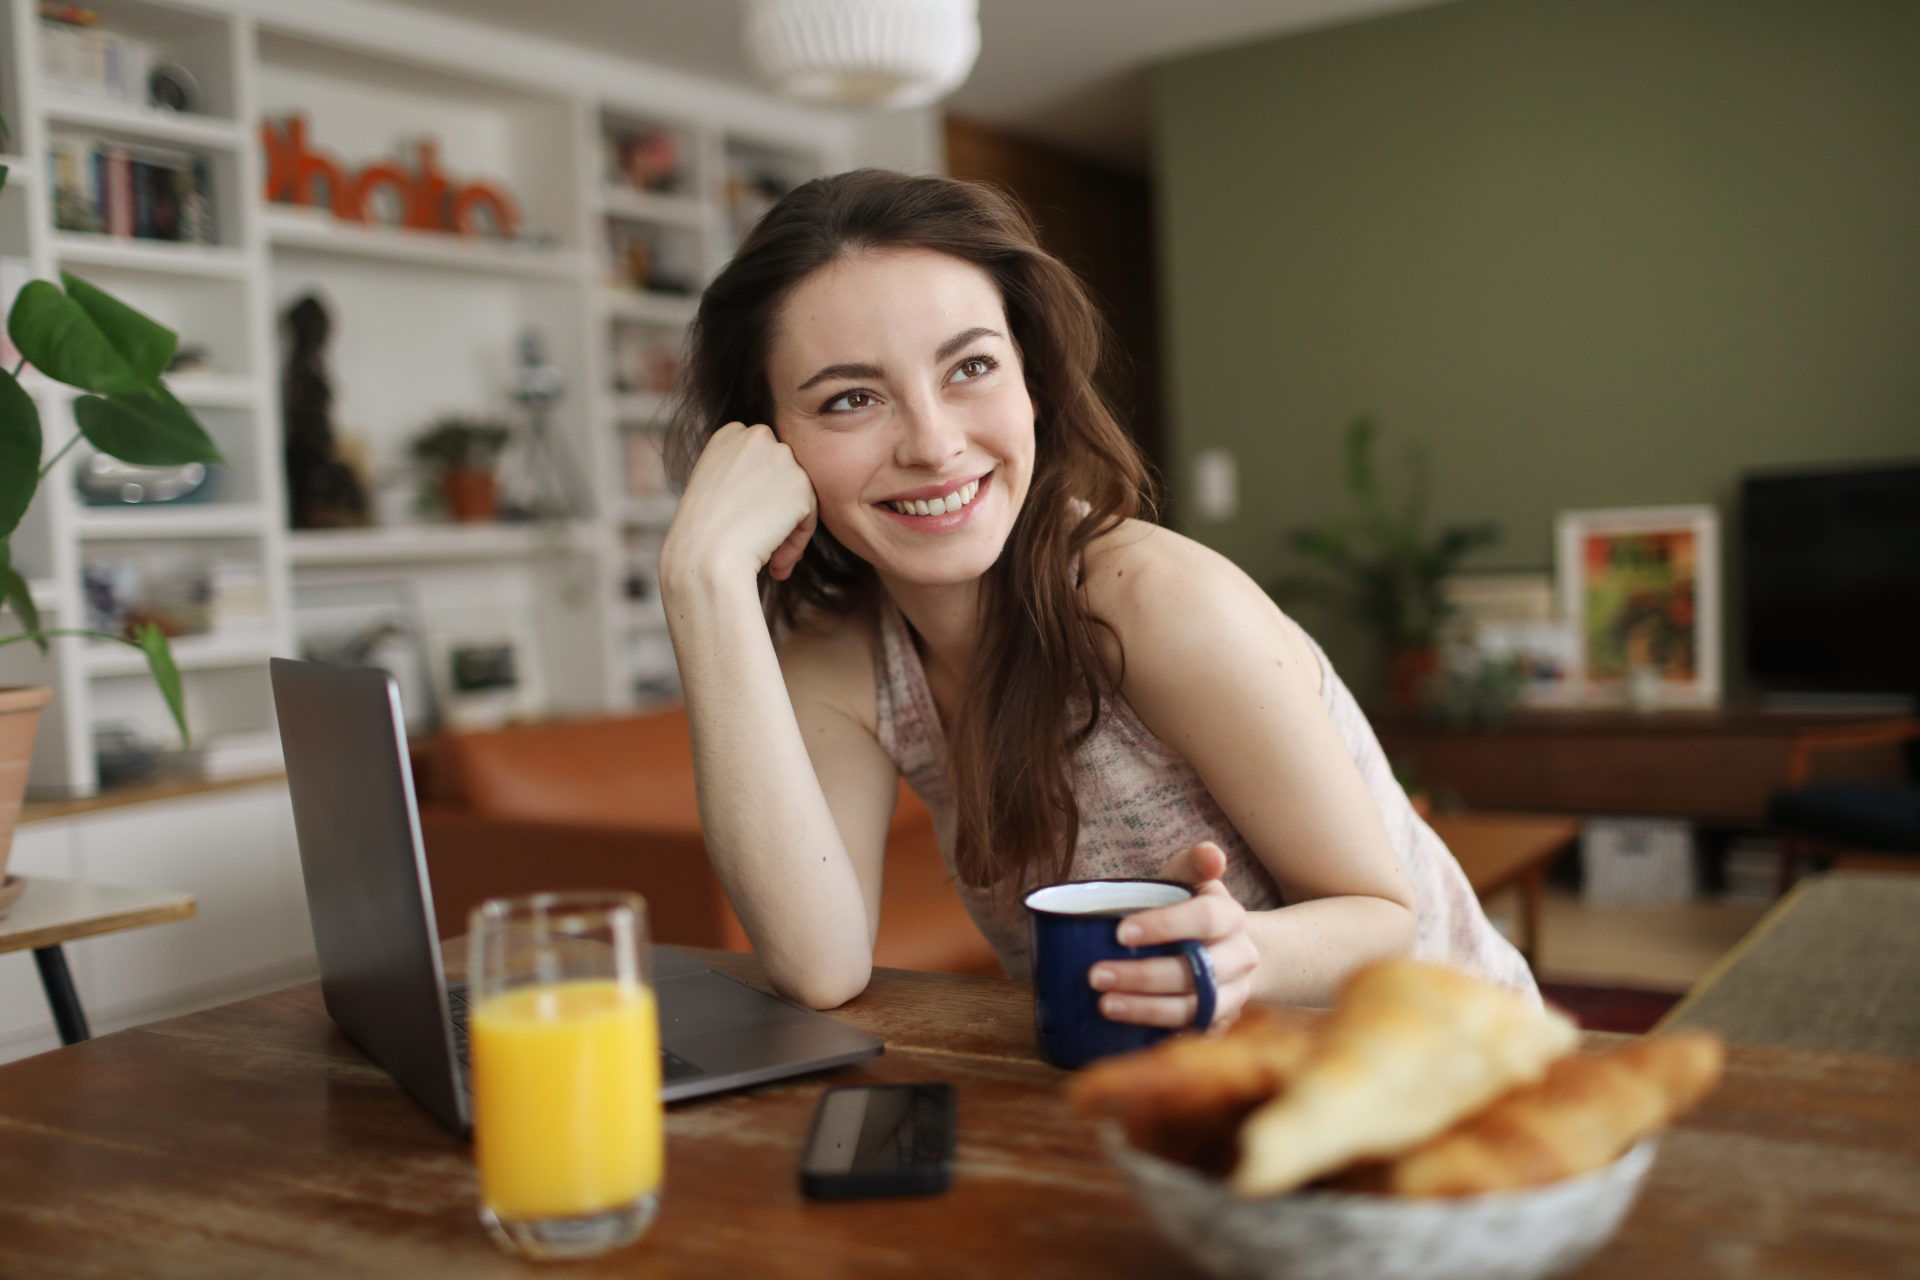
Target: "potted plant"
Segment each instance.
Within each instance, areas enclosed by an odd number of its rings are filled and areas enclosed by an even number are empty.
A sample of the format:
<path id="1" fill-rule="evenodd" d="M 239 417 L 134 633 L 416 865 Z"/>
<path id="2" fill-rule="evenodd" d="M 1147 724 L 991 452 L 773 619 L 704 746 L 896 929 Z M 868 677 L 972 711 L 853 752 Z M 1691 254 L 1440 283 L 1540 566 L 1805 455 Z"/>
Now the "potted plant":
<path id="1" fill-rule="evenodd" d="M 412 443 L 413 456 L 437 473 L 446 508 L 457 522 L 485 522 L 497 518 L 498 492 L 495 467 L 511 431 L 506 424 L 493 420 L 448 415 L 438 419 Z"/>
<path id="2" fill-rule="evenodd" d="M 1380 644 L 1386 659 L 1390 708 L 1401 713 L 1416 709 L 1439 666 L 1440 631 L 1451 611 L 1442 584 L 1468 552 L 1497 540 L 1498 527 L 1490 523 L 1449 526 L 1430 536 L 1425 529 L 1426 477 L 1416 452 L 1405 502 L 1396 507 L 1382 490 L 1374 460 L 1375 425 L 1363 415 L 1350 423 L 1345 436 L 1345 485 L 1357 510 L 1349 516 L 1291 531 L 1289 545 L 1326 571 L 1320 575 L 1292 575 L 1275 584 L 1273 594 L 1280 599 L 1327 598 L 1352 608 Z"/>
<path id="3" fill-rule="evenodd" d="M 82 635 L 125 643 L 141 651 L 184 741 L 189 738 L 180 678 L 163 631 L 148 621 L 121 635 L 67 628 L 43 629 L 27 579 L 13 563 L 11 541 L 44 478 L 82 437 L 104 454 L 138 465 L 168 466 L 221 461 L 221 455 L 197 420 L 163 387 L 160 376 L 177 349 L 176 334 L 84 281 L 63 272 L 60 285 L 38 279 L 27 284 L 12 302 L 6 328 L 22 359 L 11 370 L 0 366 L 0 615 L 10 611 L 19 620 L 20 632 L 0 636 L 0 647 L 32 641 L 45 653 L 51 635 Z M 39 711 L 52 699 L 51 689 L 0 689 L 0 878 L 4 870 L 22 798 Z M 48 377 L 86 393 L 72 401 L 77 433 L 43 462 L 43 428 L 35 401 L 18 379 L 28 363 Z M 7 168 L 0 164 L 0 188 L 5 186 Z M 0 140 L 6 137 L 5 121 L 0 119 Z"/>

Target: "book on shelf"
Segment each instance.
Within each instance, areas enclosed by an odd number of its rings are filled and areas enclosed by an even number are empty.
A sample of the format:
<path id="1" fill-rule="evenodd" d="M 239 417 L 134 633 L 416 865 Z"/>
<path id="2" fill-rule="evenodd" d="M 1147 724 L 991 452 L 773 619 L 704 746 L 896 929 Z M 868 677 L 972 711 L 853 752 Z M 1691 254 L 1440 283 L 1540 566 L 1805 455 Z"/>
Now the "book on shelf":
<path id="1" fill-rule="evenodd" d="M 55 227 L 60 230 L 98 233 L 141 239 L 203 244 L 216 243 L 211 168 L 206 156 L 169 148 L 127 144 L 88 135 L 54 134 L 49 139 L 48 154 Z"/>
<path id="2" fill-rule="evenodd" d="M 44 15 L 40 22 L 41 73 L 49 88 L 61 92 L 143 106 L 149 102 L 149 79 L 157 55 L 151 44 L 95 26 Z M 64 6 L 77 20 L 89 11 Z"/>

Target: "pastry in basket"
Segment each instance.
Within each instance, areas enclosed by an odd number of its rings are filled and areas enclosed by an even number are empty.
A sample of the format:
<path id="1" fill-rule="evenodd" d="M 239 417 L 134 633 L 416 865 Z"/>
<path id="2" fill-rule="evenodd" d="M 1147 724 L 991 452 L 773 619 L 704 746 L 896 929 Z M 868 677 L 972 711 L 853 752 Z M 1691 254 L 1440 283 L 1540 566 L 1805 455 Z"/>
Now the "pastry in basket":
<path id="1" fill-rule="evenodd" d="M 1569 1019 L 1522 996 L 1445 967 L 1408 961 L 1385 961 L 1366 966 L 1349 979 L 1306 1064 L 1281 1094 L 1252 1112 L 1241 1129 L 1239 1161 L 1231 1173 L 1234 1193 L 1248 1198 L 1281 1194 L 1356 1161 L 1391 1157 L 1438 1134 L 1515 1086 L 1539 1080 L 1551 1062 L 1574 1048 L 1578 1031 Z"/>
<path id="2" fill-rule="evenodd" d="M 1238 1131 L 1246 1115 L 1281 1092 L 1304 1066 L 1317 1040 L 1313 1031 L 1256 1006 L 1249 1006 L 1223 1035 L 1180 1035 L 1143 1051 L 1100 1061 L 1075 1076 L 1069 1087 L 1069 1103 L 1079 1116 L 1117 1119 L 1132 1147 L 1222 1177 L 1238 1161 Z"/>
<path id="3" fill-rule="evenodd" d="M 1683 1033 L 1638 1042 L 1597 1055 L 1572 1055 L 1557 1060 L 1539 1083 L 1516 1089 L 1438 1137 L 1387 1161 L 1357 1167 L 1322 1184 L 1343 1189 L 1374 1191 L 1405 1197 L 1457 1197 L 1547 1184 L 1611 1163 L 1641 1138 L 1662 1127 L 1700 1100 L 1718 1082 L 1725 1051 L 1715 1038 L 1697 1033 Z"/>

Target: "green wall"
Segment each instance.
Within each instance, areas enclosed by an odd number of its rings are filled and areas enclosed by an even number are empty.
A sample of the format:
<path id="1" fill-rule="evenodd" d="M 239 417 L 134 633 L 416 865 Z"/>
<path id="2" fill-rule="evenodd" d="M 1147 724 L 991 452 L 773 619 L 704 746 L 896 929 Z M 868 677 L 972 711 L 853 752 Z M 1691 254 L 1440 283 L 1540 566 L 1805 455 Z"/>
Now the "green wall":
<path id="1" fill-rule="evenodd" d="M 1200 522 L 1182 485 L 1183 526 L 1264 581 L 1290 565 L 1284 530 L 1342 509 L 1337 450 L 1342 424 L 1363 409 L 1379 416 L 1390 449 L 1417 437 L 1431 456 L 1433 518 L 1499 520 L 1506 536 L 1469 568 L 1550 568 L 1554 512 L 1570 508 L 1713 501 L 1729 525 L 1744 468 L 1920 455 L 1920 4 L 1909 0 L 1461 0 L 1173 62 L 1152 74 L 1171 452 L 1179 481 L 1198 450 L 1223 446 L 1239 458 L 1240 514 L 1228 523 Z M 1358 685 L 1367 668 L 1352 631 L 1305 613 Z M 1737 557 L 1728 556 L 1730 677 L 1739 690 Z"/>

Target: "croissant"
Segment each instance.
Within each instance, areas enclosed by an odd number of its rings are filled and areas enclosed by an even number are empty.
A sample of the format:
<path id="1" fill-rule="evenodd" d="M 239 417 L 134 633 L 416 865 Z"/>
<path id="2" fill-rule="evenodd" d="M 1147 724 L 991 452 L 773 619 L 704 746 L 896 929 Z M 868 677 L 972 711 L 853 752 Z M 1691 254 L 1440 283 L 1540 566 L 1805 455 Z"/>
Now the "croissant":
<path id="1" fill-rule="evenodd" d="M 1431 1138 L 1515 1085 L 1538 1081 L 1551 1061 L 1574 1048 L 1578 1034 L 1572 1021 L 1524 997 L 1445 967 L 1408 961 L 1385 961 L 1366 966 L 1348 981 L 1309 1061 L 1284 1093 L 1254 1110 L 1240 1132 L 1240 1158 L 1231 1175 L 1235 1193 L 1246 1198 L 1280 1194 L 1357 1160 L 1386 1157 Z"/>
<path id="2" fill-rule="evenodd" d="M 1336 1179 L 1331 1185 L 1409 1197 L 1451 1197 L 1544 1184 L 1594 1169 L 1616 1158 L 1641 1138 L 1692 1106 L 1714 1086 L 1723 1067 L 1724 1049 L 1716 1039 L 1696 1032 L 1648 1040 L 1598 1055 L 1569 1056 L 1554 1063 L 1539 1083 L 1518 1089 L 1438 1137 L 1395 1158 Z"/>
<path id="3" fill-rule="evenodd" d="M 1082 1117 L 1118 1119 L 1132 1147 L 1216 1175 L 1224 1175 L 1238 1159 L 1238 1130 L 1248 1112 L 1279 1094 L 1302 1069 L 1317 1039 L 1304 1025 L 1287 1022 L 1256 1006 L 1248 1006 L 1233 1026 L 1222 1035 L 1178 1035 L 1150 1049 L 1100 1061 L 1073 1077 L 1067 1096 L 1073 1110 Z"/>

